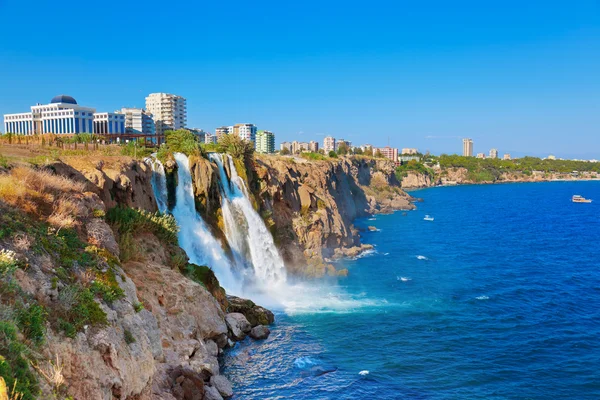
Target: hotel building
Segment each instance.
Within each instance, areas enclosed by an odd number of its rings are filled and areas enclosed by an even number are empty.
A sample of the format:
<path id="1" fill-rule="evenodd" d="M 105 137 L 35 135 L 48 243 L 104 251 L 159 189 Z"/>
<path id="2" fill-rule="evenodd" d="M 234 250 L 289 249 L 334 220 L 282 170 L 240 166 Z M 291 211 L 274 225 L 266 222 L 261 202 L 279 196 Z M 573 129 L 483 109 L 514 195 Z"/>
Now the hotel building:
<path id="1" fill-rule="evenodd" d="M 146 108 L 148 112 L 152 114 L 155 126 L 157 136 L 163 136 L 166 130 L 176 130 L 185 128 L 187 121 L 187 106 L 186 99 L 177 95 L 165 93 L 153 93 L 146 97 Z"/>
<path id="2" fill-rule="evenodd" d="M 272 132 L 264 130 L 259 130 L 256 135 L 255 150 L 257 153 L 261 153 L 266 154 L 274 153 L 275 149 L 275 136 Z"/>
<path id="3" fill-rule="evenodd" d="M 79 106 L 72 96 L 60 95 L 53 98 L 50 103 L 45 105 L 39 104 L 31 107 L 31 112 L 4 115 L 5 132 L 24 135 L 43 134 L 73 134 L 86 133 L 109 134 L 121 134 L 125 132 L 125 116 L 114 113 L 97 113 L 94 108 Z"/>
<path id="4" fill-rule="evenodd" d="M 328 136 L 324 138 L 323 147 L 325 153 L 329 153 L 331 151 L 336 151 L 336 139 L 330 136 Z"/>
<path id="5" fill-rule="evenodd" d="M 117 112 L 125 116 L 125 134 L 156 135 L 156 130 L 152 114 L 141 108 L 123 108 Z"/>
<path id="6" fill-rule="evenodd" d="M 401 150 L 401 154 L 404 155 L 413 155 L 418 153 L 418 149 L 416 148 L 404 148 Z"/>
<path id="7" fill-rule="evenodd" d="M 493 159 L 499 158 L 498 157 L 498 150 L 496 149 L 490 149 L 489 153 L 489 157 Z"/>
<path id="8" fill-rule="evenodd" d="M 374 155 L 379 151 L 384 157 L 389 159 L 395 162 L 398 162 L 398 149 L 396 148 L 392 148 L 388 146 L 381 148 L 373 148 L 373 155 Z"/>
<path id="9" fill-rule="evenodd" d="M 257 127 L 254 124 L 244 123 L 242 124 L 235 124 L 233 127 L 233 133 L 238 136 L 242 139 L 248 141 L 255 142 L 256 140 Z"/>
<path id="10" fill-rule="evenodd" d="M 468 157 L 472 157 L 473 155 L 473 140 L 468 138 L 464 138 L 466 139 L 463 139 L 463 156 Z"/>

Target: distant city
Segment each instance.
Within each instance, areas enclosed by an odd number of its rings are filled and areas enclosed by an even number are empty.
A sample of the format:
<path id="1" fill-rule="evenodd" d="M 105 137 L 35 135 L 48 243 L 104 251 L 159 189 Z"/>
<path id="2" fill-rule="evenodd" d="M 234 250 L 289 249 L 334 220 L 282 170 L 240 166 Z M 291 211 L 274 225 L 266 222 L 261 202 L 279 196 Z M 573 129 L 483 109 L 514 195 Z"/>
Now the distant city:
<path id="1" fill-rule="evenodd" d="M 53 97 L 49 104 L 37 104 L 30 107 L 32 111 L 4 115 L 4 132 L 20 135 L 38 135 L 49 134 L 68 135 L 88 133 L 101 135 L 110 142 L 119 142 L 142 139 L 157 146 L 165 141 L 165 131 L 185 129 L 195 134 L 201 143 L 210 144 L 217 144 L 224 135 L 235 135 L 246 141 L 254 142 L 256 153 L 267 154 L 297 155 L 310 152 L 328 155 L 337 154 L 361 154 L 388 158 L 398 164 L 413 160 L 420 161 L 423 156 L 417 148 L 394 148 L 389 146 L 379 147 L 368 144 L 356 145 L 345 139 L 326 136 L 321 144 L 313 140 L 306 142 L 295 141 L 289 142 L 281 142 L 277 150 L 275 143 L 276 134 L 268 130 L 259 130 L 254 123 L 241 123 L 218 127 L 211 133 L 199 128 L 187 128 L 187 100 L 181 96 L 167 93 L 151 93 L 145 99 L 146 109 L 125 107 L 113 112 L 97 112 L 95 108 L 80 106 L 72 96 L 60 95 Z M 474 151 L 474 141 L 469 138 L 463 138 L 462 156 L 473 157 Z M 493 147 L 487 154 L 482 152 L 476 153 L 475 157 L 479 159 L 499 159 L 499 151 Z M 503 153 L 502 160 L 511 160 L 511 154 Z M 556 159 L 555 155 L 548 155 L 546 159 Z M 584 160 L 597 163 L 599 160 Z"/>

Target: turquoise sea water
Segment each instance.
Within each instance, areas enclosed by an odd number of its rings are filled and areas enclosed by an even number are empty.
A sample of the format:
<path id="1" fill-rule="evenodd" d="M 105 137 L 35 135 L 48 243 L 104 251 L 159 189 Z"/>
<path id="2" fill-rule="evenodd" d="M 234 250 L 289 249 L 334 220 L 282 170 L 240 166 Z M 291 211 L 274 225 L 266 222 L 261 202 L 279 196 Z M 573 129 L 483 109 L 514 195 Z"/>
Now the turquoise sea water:
<path id="1" fill-rule="evenodd" d="M 350 276 L 319 290 L 324 302 L 301 312 L 279 312 L 270 338 L 260 344 L 247 339 L 226 354 L 224 372 L 234 383 L 237 399 L 544 399 L 550 398 L 599 399 L 600 391 L 600 182 L 548 183 L 447 187 L 415 191 L 412 195 L 423 198 L 418 210 L 357 221 L 357 226 L 375 225 L 380 231 L 363 233 L 363 242 L 375 244 L 376 253 L 341 263 L 350 270 Z M 569 200 L 574 193 L 597 200 L 591 204 L 574 204 Z M 434 216 L 434 222 L 423 221 L 425 213 Z"/>

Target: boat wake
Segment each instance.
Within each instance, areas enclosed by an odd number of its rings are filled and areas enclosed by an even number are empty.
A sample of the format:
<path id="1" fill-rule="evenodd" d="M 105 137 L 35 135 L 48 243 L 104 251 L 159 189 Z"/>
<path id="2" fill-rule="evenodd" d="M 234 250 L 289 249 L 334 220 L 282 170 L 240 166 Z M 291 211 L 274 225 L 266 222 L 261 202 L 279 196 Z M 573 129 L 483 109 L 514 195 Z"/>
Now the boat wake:
<path id="1" fill-rule="evenodd" d="M 429 258 L 425 256 L 421 255 L 417 255 L 416 258 L 420 260 L 429 260 Z"/>
<path id="2" fill-rule="evenodd" d="M 411 281 L 412 279 L 408 277 L 397 277 L 397 280 L 404 282 Z"/>

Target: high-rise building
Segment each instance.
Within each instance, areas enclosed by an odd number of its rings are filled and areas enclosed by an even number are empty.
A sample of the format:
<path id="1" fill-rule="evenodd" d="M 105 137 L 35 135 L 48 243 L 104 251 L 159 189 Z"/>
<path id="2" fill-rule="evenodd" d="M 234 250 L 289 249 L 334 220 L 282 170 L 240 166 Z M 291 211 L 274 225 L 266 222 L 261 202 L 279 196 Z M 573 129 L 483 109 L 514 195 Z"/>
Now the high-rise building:
<path id="1" fill-rule="evenodd" d="M 257 128 L 254 124 L 244 123 L 242 124 L 237 124 L 233 126 L 233 134 L 237 135 L 242 139 L 248 141 L 255 142 L 256 138 Z"/>
<path id="2" fill-rule="evenodd" d="M 466 139 L 463 139 L 463 156 L 468 157 L 472 157 L 473 155 L 473 140 L 468 138 L 464 138 Z"/>
<path id="3" fill-rule="evenodd" d="M 153 115 L 153 119 L 155 123 L 155 128 L 157 136 L 162 136 L 166 130 L 172 130 L 185 129 L 187 122 L 187 110 L 186 99 L 177 95 L 165 93 L 153 93 L 146 97 L 146 109 Z"/>
<path id="4" fill-rule="evenodd" d="M 416 154 L 418 153 L 418 149 L 414 148 L 404 148 L 401 150 L 401 154 L 404 155 L 411 155 Z"/>
<path id="5" fill-rule="evenodd" d="M 31 112 L 4 115 L 4 122 L 5 132 L 23 135 L 45 134 L 49 133 L 60 134 L 97 133 L 108 134 L 121 134 L 125 132 L 124 121 L 124 116 L 111 113 L 101 113 L 95 118 L 96 112 L 94 108 L 80 106 L 73 97 L 65 95 L 54 96 L 49 104 L 31 106 Z M 102 128 L 102 132 L 96 132 L 95 128 Z"/>
<path id="6" fill-rule="evenodd" d="M 331 151 L 336 151 L 336 139 L 330 136 L 328 136 L 324 138 L 323 147 L 325 153 L 329 153 Z"/>
<path id="7" fill-rule="evenodd" d="M 125 133 L 130 134 L 155 135 L 156 132 L 152 114 L 141 108 L 123 108 L 117 112 L 125 116 Z"/>
<path id="8" fill-rule="evenodd" d="M 274 153 L 275 149 L 275 136 L 272 132 L 264 130 L 259 130 L 256 134 L 255 149 L 257 153 L 261 153 L 266 154 Z"/>
<path id="9" fill-rule="evenodd" d="M 288 142 L 282 142 L 280 145 L 280 151 L 283 151 L 285 149 L 290 152 L 291 152 L 292 147 L 292 143 Z"/>
<path id="10" fill-rule="evenodd" d="M 309 151 L 317 153 L 319 149 L 319 143 L 315 141 L 310 141 L 309 144 Z"/>
<path id="11" fill-rule="evenodd" d="M 373 148 L 373 155 L 376 155 L 378 151 L 386 158 L 387 158 L 395 162 L 398 162 L 398 149 L 396 148 L 392 148 L 388 146 L 381 148 Z"/>
<path id="12" fill-rule="evenodd" d="M 498 150 L 494 148 L 491 148 L 489 152 L 489 157 L 493 159 L 499 158 L 498 157 Z"/>

